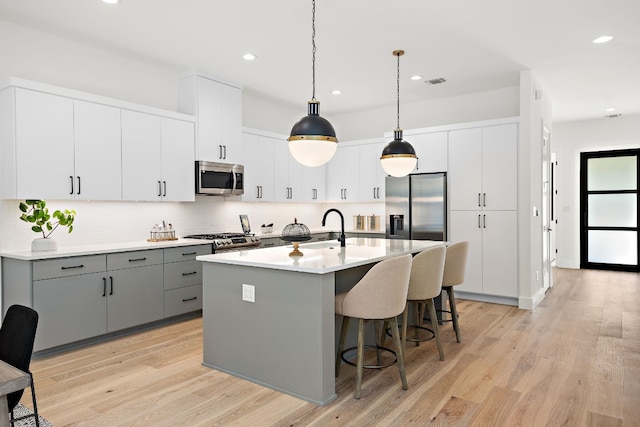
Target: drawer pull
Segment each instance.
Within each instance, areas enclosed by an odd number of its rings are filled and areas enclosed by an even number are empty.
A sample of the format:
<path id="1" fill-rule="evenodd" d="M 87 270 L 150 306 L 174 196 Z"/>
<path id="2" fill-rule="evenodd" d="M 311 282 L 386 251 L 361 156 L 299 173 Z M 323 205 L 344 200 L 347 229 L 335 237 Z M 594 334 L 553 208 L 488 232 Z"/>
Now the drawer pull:
<path id="1" fill-rule="evenodd" d="M 197 271 L 193 271 L 195 272 L 182 273 L 182 276 L 186 276 L 193 275 L 197 274 Z"/>
<path id="2" fill-rule="evenodd" d="M 106 297 L 106 277 L 103 277 L 103 292 L 102 297 Z"/>
<path id="3" fill-rule="evenodd" d="M 62 270 L 75 269 L 79 268 L 83 268 L 85 266 L 82 264 L 78 265 L 72 266 L 65 266 L 61 267 Z"/>
<path id="4" fill-rule="evenodd" d="M 188 253 L 182 253 L 182 256 L 190 256 L 195 255 L 198 253 L 196 252 L 190 252 Z"/>
<path id="5" fill-rule="evenodd" d="M 131 259 L 129 259 L 129 262 L 135 262 L 144 261 L 148 258 L 144 257 L 143 258 Z"/>
<path id="6" fill-rule="evenodd" d="M 114 291 L 113 284 L 113 277 L 111 276 L 109 276 L 110 284 L 110 290 L 109 295 L 113 295 Z"/>
<path id="7" fill-rule="evenodd" d="M 194 301 L 192 300 L 197 300 L 197 296 L 195 296 L 191 298 L 182 299 L 183 302 Z"/>

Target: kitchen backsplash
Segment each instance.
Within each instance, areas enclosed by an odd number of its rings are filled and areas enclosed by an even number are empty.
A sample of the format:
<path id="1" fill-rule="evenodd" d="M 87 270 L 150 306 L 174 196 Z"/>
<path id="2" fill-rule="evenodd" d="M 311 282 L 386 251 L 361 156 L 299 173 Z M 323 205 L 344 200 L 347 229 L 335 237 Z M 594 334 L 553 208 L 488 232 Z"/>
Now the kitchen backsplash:
<path id="1" fill-rule="evenodd" d="M 68 234 L 66 229 L 59 229 L 52 236 L 57 240 L 59 245 L 70 246 L 100 243 L 113 243 L 146 240 L 152 227 L 163 220 L 172 224 L 178 237 L 193 233 L 214 232 L 242 232 L 238 214 L 248 215 L 253 233 L 260 234 L 260 225 L 274 223 L 274 232 L 278 232 L 296 218 L 313 230 L 321 229 L 322 216 L 325 210 L 332 207 L 339 209 L 345 215 L 345 230 L 353 230 L 353 215 L 380 215 L 382 220 L 384 215 L 384 203 L 256 203 L 233 201 L 227 198 L 202 196 L 197 198 L 196 202 L 177 203 L 157 202 L 127 202 L 47 201 L 47 205 L 52 213 L 55 209 L 73 209 L 77 212 L 73 233 Z M 0 200 L 0 251 L 28 250 L 32 241 L 39 235 L 31 231 L 28 224 L 19 220 L 18 200 Z M 327 229 L 340 230 L 339 215 L 330 215 L 327 219 Z"/>

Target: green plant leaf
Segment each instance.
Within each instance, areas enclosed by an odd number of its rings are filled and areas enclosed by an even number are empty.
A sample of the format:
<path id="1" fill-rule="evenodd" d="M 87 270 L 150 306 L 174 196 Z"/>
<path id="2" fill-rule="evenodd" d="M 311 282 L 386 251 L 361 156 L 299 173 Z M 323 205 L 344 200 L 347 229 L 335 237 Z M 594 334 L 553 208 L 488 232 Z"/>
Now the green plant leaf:
<path id="1" fill-rule="evenodd" d="M 73 230 L 73 226 L 69 226 L 68 231 L 68 233 L 71 233 Z"/>
<path id="2" fill-rule="evenodd" d="M 42 232 L 42 228 L 41 227 L 36 225 L 37 226 L 32 226 L 31 230 L 32 229 L 35 232 Z"/>
<path id="3" fill-rule="evenodd" d="M 26 213 L 28 209 L 28 207 L 24 202 L 20 202 L 19 207 L 20 211 L 24 212 Z"/>

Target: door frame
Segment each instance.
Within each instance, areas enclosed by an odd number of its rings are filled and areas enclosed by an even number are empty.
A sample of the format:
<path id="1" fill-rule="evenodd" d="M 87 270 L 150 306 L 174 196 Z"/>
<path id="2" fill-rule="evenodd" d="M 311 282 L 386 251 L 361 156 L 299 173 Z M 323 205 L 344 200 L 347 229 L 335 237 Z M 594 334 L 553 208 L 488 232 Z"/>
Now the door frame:
<path id="1" fill-rule="evenodd" d="M 625 271 L 640 272 L 640 221 L 636 220 L 636 227 L 588 227 L 588 196 L 590 193 L 587 189 L 587 163 L 589 159 L 607 157 L 636 156 L 636 190 L 623 190 L 611 192 L 620 194 L 627 193 L 634 193 L 637 195 L 636 200 L 636 216 L 640 216 L 640 149 L 623 149 L 615 150 L 584 152 L 580 152 L 580 183 L 579 187 L 580 203 L 580 269 L 592 269 Z M 636 236 L 637 254 L 636 265 L 601 263 L 588 262 L 588 232 L 590 229 L 597 230 L 607 230 L 636 231 Z M 602 192 L 590 192 L 594 195 Z"/>

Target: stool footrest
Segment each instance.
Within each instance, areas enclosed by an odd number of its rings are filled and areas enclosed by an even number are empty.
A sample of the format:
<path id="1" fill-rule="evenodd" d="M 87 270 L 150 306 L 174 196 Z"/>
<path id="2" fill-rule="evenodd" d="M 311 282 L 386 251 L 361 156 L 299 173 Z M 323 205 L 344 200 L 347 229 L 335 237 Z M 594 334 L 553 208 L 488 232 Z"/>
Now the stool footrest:
<path id="1" fill-rule="evenodd" d="M 393 360 L 383 364 L 379 365 L 363 365 L 363 368 L 368 369 L 382 369 L 393 365 L 397 363 L 397 356 L 395 351 L 391 349 L 385 347 L 374 345 L 365 345 L 365 350 L 369 349 L 373 349 L 380 350 L 393 355 Z M 357 350 L 357 347 L 350 347 L 341 352 L 341 357 L 342 361 L 352 366 L 358 366 L 346 358 L 345 354 L 348 352 Z"/>

